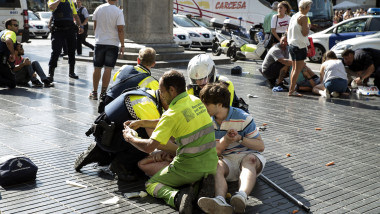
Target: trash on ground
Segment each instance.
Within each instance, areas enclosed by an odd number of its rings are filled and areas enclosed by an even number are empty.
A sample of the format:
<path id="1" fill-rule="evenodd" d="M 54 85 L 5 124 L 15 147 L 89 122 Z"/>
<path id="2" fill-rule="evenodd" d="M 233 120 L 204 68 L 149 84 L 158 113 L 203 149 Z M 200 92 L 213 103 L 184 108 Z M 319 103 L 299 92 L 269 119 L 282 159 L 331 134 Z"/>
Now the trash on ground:
<path id="1" fill-rule="evenodd" d="M 267 123 L 263 123 L 262 126 L 267 126 L 268 124 Z"/>
<path id="2" fill-rule="evenodd" d="M 294 214 L 300 211 L 298 210 L 293 210 L 292 214 Z"/>
<path id="3" fill-rule="evenodd" d="M 368 96 L 373 95 L 378 95 L 379 97 L 380 93 L 379 89 L 375 86 L 367 87 L 363 86 L 359 86 L 357 90 L 356 91 L 357 94 L 366 95 Z"/>
<path id="4" fill-rule="evenodd" d="M 266 127 L 262 127 L 264 126 L 260 127 L 259 126 L 259 131 L 265 131 L 266 129 Z"/>
<path id="5" fill-rule="evenodd" d="M 258 96 L 249 94 L 247 94 L 247 97 L 250 98 L 258 98 Z"/>
<path id="6" fill-rule="evenodd" d="M 123 197 L 129 198 L 142 197 L 146 197 L 147 195 L 148 194 L 144 191 L 139 191 L 141 192 L 136 192 L 126 193 L 122 194 L 125 196 Z"/>
<path id="7" fill-rule="evenodd" d="M 226 193 L 226 197 L 227 199 L 232 197 L 231 193 Z"/>
<path id="8" fill-rule="evenodd" d="M 332 162 L 327 163 L 326 166 L 330 166 L 335 164 L 333 160 Z"/>
<path id="9" fill-rule="evenodd" d="M 112 205 L 118 203 L 119 199 L 119 197 L 118 196 L 114 196 L 114 197 L 105 201 L 99 203 L 104 204 Z"/>
<path id="10" fill-rule="evenodd" d="M 315 128 L 315 130 L 320 131 L 323 129 L 321 128 Z"/>
<path id="11" fill-rule="evenodd" d="M 291 157 L 291 154 L 287 153 L 286 155 L 287 157 Z"/>
<path id="12" fill-rule="evenodd" d="M 83 188 L 87 188 L 87 186 L 71 181 L 67 180 L 66 179 L 66 183 L 70 185 Z"/>

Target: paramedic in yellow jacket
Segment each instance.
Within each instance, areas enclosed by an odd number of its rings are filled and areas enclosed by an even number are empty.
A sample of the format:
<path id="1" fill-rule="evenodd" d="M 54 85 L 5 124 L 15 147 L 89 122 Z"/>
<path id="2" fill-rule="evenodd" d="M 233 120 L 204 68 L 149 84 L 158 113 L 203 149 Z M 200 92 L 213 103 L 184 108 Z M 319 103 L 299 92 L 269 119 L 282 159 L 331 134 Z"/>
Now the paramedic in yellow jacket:
<path id="1" fill-rule="evenodd" d="M 191 213 L 194 196 L 191 186 L 179 191 L 177 188 L 184 185 L 193 183 L 204 178 L 210 174 L 215 174 L 218 160 L 215 146 L 216 144 L 214 130 L 211 119 L 204 104 L 197 97 L 190 95 L 186 92 L 186 85 L 184 76 L 179 72 L 172 70 L 167 72 L 160 78 L 159 85 L 159 89 L 163 99 L 169 104 L 169 108 L 162 116 L 149 139 L 139 139 L 129 134 L 129 127 L 125 124 L 124 136 L 125 140 L 144 152 L 149 153 L 153 152 L 159 145 L 164 145 L 173 137 L 178 147 L 175 157 L 169 166 L 164 168 L 153 176 L 146 184 L 146 189 L 149 194 L 155 197 L 164 199 L 166 203 L 175 208 L 179 209 L 180 213 Z"/>
<path id="2" fill-rule="evenodd" d="M 187 90 L 188 94 L 191 94 L 199 98 L 199 93 L 202 88 L 208 83 L 218 82 L 222 82 L 226 84 L 231 94 L 230 101 L 231 107 L 233 103 L 237 102 L 237 97 L 235 93 L 233 84 L 227 77 L 218 75 L 216 71 L 215 64 L 209 55 L 205 54 L 199 54 L 191 59 L 188 65 L 187 71 L 190 82 L 190 85 L 187 86 Z"/>

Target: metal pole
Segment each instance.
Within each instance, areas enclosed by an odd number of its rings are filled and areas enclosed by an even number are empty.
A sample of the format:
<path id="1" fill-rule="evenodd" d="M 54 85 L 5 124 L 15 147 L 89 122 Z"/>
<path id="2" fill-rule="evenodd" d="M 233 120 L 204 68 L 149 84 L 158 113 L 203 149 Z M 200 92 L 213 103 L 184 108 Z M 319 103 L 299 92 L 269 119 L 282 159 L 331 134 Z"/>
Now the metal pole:
<path id="1" fill-rule="evenodd" d="M 265 176 L 262 174 L 261 173 L 260 177 L 263 181 L 272 187 L 284 196 L 290 200 L 294 203 L 295 203 L 306 211 L 309 212 L 310 210 L 310 208 L 306 206 L 300 201 L 295 198 L 273 182 Z"/>

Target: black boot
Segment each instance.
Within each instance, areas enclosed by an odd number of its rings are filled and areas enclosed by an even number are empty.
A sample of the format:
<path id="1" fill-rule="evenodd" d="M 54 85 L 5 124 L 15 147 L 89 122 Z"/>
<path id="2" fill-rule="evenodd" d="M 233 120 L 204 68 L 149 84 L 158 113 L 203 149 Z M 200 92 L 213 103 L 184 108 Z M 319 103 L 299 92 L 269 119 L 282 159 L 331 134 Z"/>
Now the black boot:
<path id="1" fill-rule="evenodd" d="M 78 79 L 79 77 L 75 74 L 74 69 L 75 69 L 75 65 L 70 65 L 69 72 L 69 77 L 74 79 Z"/>
<path id="2" fill-rule="evenodd" d="M 181 189 L 176 195 L 174 201 L 176 207 L 179 211 L 180 214 L 189 214 L 193 213 L 193 203 L 195 199 L 194 188 L 191 186 Z"/>
<path id="3" fill-rule="evenodd" d="M 46 78 L 51 82 L 55 81 L 54 80 L 54 77 L 55 67 L 51 67 L 50 65 L 49 70 L 49 76 Z"/>

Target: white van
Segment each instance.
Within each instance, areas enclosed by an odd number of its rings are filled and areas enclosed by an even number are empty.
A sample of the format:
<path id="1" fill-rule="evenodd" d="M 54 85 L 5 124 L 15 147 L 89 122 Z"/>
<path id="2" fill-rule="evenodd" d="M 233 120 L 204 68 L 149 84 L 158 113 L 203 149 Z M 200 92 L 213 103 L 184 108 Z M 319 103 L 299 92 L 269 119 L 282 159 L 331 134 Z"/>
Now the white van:
<path id="1" fill-rule="evenodd" d="M 5 25 L 6 20 L 13 18 L 19 21 L 19 30 L 17 33 L 17 41 L 20 42 L 27 42 L 29 39 L 29 30 L 28 15 L 27 4 L 26 0 L 0 0 L 0 31 L 4 30 L 6 28 Z"/>

